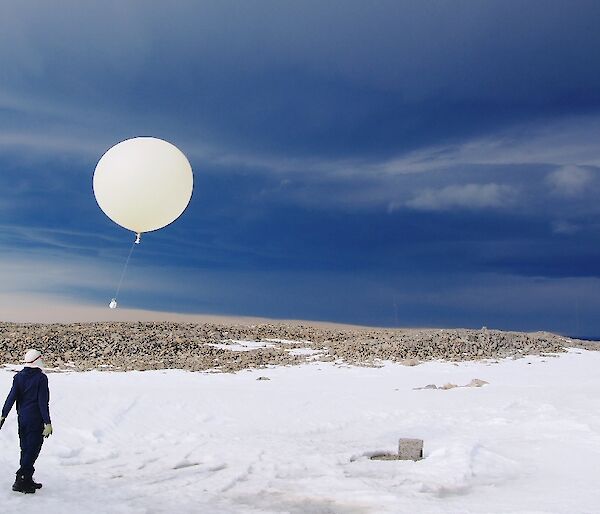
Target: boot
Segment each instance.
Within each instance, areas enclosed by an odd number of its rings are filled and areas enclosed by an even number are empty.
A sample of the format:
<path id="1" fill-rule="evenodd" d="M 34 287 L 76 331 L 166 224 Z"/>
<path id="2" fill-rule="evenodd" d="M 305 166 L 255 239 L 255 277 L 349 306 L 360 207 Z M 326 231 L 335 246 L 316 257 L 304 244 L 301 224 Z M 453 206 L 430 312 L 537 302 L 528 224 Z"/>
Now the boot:
<path id="1" fill-rule="evenodd" d="M 16 492 L 20 492 L 28 494 L 34 493 L 36 492 L 36 488 L 32 480 L 25 477 L 25 475 L 17 474 L 15 482 L 12 487 L 12 490 Z"/>
<path id="2" fill-rule="evenodd" d="M 33 480 L 33 478 L 32 477 L 31 482 L 36 490 L 42 488 L 42 483 L 38 483 Z"/>

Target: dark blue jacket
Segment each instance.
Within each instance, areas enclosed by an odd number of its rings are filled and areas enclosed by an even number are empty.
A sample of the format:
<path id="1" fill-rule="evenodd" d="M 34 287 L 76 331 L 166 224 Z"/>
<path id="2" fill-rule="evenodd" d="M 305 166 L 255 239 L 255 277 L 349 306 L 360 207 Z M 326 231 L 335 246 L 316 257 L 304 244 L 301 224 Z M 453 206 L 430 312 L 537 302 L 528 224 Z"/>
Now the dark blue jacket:
<path id="1" fill-rule="evenodd" d="M 2 412 L 3 418 L 7 416 L 16 400 L 19 425 L 51 423 L 49 411 L 49 396 L 48 377 L 38 368 L 26 368 L 14 375 L 12 388 L 5 402 Z"/>

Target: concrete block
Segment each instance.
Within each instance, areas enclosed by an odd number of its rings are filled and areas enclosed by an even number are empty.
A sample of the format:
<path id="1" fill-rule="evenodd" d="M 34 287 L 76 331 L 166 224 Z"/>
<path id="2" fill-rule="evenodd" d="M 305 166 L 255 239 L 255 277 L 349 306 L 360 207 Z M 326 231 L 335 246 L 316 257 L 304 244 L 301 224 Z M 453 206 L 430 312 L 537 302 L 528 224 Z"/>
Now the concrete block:
<path id="1" fill-rule="evenodd" d="M 399 441 L 398 460 L 411 460 L 415 461 L 423 459 L 423 446 L 424 442 L 420 439 L 416 439 L 400 438 Z"/>

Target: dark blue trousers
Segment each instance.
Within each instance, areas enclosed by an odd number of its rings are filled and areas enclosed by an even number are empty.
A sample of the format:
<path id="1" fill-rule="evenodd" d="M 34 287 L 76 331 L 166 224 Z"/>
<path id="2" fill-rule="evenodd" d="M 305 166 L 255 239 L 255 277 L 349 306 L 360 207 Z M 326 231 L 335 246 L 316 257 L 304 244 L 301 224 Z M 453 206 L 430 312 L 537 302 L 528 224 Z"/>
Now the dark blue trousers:
<path id="1" fill-rule="evenodd" d="M 19 423 L 19 434 L 21 451 L 20 460 L 20 468 L 16 473 L 20 475 L 24 475 L 26 479 L 31 479 L 34 473 L 34 464 L 39 455 L 43 442 L 43 421 L 24 424 Z"/>

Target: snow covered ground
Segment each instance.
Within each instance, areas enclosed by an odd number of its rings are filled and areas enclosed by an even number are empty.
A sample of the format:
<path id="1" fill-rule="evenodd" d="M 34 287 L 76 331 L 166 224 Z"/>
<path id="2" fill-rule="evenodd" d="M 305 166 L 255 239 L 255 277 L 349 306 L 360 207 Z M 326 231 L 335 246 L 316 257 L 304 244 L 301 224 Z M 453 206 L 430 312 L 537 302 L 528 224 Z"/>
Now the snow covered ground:
<path id="1" fill-rule="evenodd" d="M 492 362 L 430 363 L 409 367 L 389 363 L 379 369 L 314 362 L 299 366 L 243 371 L 236 374 L 194 373 L 184 371 L 49 373 L 54 434 L 44 445 L 35 476 L 45 485 L 36 495 L 23 495 L 10 490 L 18 460 L 16 417 L 13 411 L 0 434 L 0 506 L 2 512 L 87 513 L 429 513 L 543 513 L 588 514 L 600 512 L 600 352 L 572 351 L 564 355 Z M 425 439 L 425 459 L 419 462 L 371 460 L 365 455 L 380 450 L 395 451 L 398 437 L 416 437 Z M 467 384 L 474 378 L 485 380 L 490 385 L 442 390 L 414 390 L 429 384 Z M 0 394 L 8 393 L 13 371 L 0 370 Z M 255 380 L 262 375 L 271 380 Z"/>

